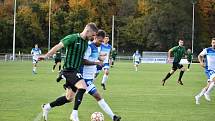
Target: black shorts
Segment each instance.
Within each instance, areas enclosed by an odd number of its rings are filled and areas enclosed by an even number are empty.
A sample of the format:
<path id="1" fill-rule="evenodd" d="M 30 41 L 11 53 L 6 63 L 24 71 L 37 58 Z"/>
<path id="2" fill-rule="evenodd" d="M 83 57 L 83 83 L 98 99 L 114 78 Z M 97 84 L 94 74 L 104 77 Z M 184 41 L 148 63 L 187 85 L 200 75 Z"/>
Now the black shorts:
<path id="1" fill-rule="evenodd" d="M 64 69 L 60 72 L 60 76 L 66 79 L 66 83 L 63 85 L 64 89 L 69 88 L 70 88 L 74 91 L 72 92 L 76 92 L 77 88 L 76 89 L 75 84 L 79 81 L 83 79 L 82 75 L 76 70 L 74 69 Z"/>
<path id="2" fill-rule="evenodd" d="M 179 62 L 173 62 L 172 70 L 177 71 L 175 70 L 180 69 L 184 66 L 181 64 L 179 64 Z"/>
<path id="3" fill-rule="evenodd" d="M 55 59 L 55 63 L 58 64 L 56 63 L 61 62 L 61 59 Z"/>

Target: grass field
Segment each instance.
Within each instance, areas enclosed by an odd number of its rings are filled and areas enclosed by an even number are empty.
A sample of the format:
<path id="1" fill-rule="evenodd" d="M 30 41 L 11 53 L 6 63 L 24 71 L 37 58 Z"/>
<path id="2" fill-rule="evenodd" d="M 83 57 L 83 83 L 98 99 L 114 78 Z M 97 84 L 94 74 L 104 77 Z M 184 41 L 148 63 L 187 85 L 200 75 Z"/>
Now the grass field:
<path id="1" fill-rule="evenodd" d="M 201 89 L 205 84 L 206 78 L 201 67 L 197 64 L 191 65 L 191 72 L 185 72 L 183 79 L 184 87 L 176 83 L 179 73 L 177 72 L 167 81 L 166 86 L 162 87 L 160 81 L 171 68 L 171 65 L 165 64 L 141 64 L 138 72 L 135 72 L 131 62 L 116 62 L 116 65 L 111 70 L 107 86 L 107 90 L 104 92 L 100 86 L 101 73 L 96 83 L 98 89 L 109 104 L 114 112 L 122 117 L 122 121 L 213 121 L 215 118 L 214 112 L 215 108 L 215 93 L 212 93 L 212 102 L 206 102 L 202 96 L 201 105 L 195 105 L 194 97 Z M 63 88 L 62 89 L 63 81 L 58 84 L 55 80 L 58 72 L 51 72 L 53 62 L 49 61 L 39 62 L 38 75 L 32 75 L 31 61 L 26 61 L 24 62 L 0 62 L 0 121 L 41 121 L 41 109 L 40 105 L 54 100 L 65 92 Z M 105 121 L 111 121 L 109 117 L 101 110 L 93 98 L 89 95 L 85 95 L 84 100 L 79 111 L 79 117 L 81 121 L 90 121 L 90 116 L 93 112 L 98 111 L 102 112 L 105 116 Z M 69 118 L 74 102 L 54 109 L 49 114 L 49 121 L 69 121 Z"/>

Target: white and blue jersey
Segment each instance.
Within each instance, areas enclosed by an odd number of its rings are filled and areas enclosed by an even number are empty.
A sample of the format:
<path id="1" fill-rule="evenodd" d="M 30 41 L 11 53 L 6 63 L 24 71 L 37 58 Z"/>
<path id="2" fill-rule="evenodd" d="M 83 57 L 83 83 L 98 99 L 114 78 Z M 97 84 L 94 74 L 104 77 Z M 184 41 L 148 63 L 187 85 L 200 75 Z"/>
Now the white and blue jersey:
<path id="1" fill-rule="evenodd" d="M 139 64 L 140 63 L 141 55 L 139 53 L 135 53 L 134 52 L 133 57 L 134 64 Z"/>
<path id="2" fill-rule="evenodd" d="M 205 48 L 200 54 L 201 56 L 205 56 L 205 72 L 208 77 L 209 77 L 210 81 L 212 81 L 215 76 L 215 49 L 214 49 L 210 47 L 209 48 Z"/>
<path id="3" fill-rule="evenodd" d="M 32 55 L 33 63 L 37 63 L 38 62 L 38 58 L 41 53 L 41 50 L 38 48 L 32 48 L 31 53 Z"/>
<path id="4" fill-rule="evenodd" d="M 81 72 L 85 81 L 87 85 L 87 92 L 92 95 L 93 94 L 97 91 L 95 85 L 93 84 L 93 80 L 95 76 L 96 70 L 96 65 L 83 65 L 81 68 L 80 72 Z M 95 44 L 96 43 L 93 43 L 89 44 L 84 56 L 84 59 L 94 62 L 99 61 L 98 59 L 99 57 L 99 53 L 98 49 Z"/>
<path id="5" fill-rule="evenodd" d="M 105 54 L 106 56 L 103 62 L 103 68 L 105 69 L 109 69 L 109 60 L 110 54 L 112 47 L 111 45 L 107 43 L 108 44 L 103 44 L 105 43 L 101 44 L 100 48 L 100 52 L 101 54 Z"/>

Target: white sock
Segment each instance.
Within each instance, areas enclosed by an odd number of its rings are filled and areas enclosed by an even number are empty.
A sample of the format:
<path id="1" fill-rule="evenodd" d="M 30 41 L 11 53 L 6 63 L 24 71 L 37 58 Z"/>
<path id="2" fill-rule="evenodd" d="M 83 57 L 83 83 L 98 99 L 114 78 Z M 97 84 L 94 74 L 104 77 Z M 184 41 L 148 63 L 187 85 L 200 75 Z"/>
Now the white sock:
<path id="1" fill-rule="evenodd" d="M 33 71 L 36 72 L 36 67 L 33 67 Z"/>
<path id="2" fill-rule="evenodd" d="M 206 91 L 206 88 L 203 88 L 199 94 L 196 96 L 200 97 L 203 96 Z"/>
<path id="3" fill-rule="evenodd" d="M 72 114 L 74 118 L 78 117 L 78 110 L 74 110 L 73 109 Z"/>
<path id="4" fill-rule="evenodd" d="M 135 68 L 136 72 L 137 70 L 137 65 Z"/>
<path id="5" fill-rule="evenodd" d="M 208 95 L 209 95 L 214 86 L 214 82 L 211 82 L 209 86 L 209 87 L 205 93 Z"/>
<path id="6" fill-rule="evenodd" d="M 114 114 L 113 113 L 111 109 L 105 101 L 104 99 L 100 99 L 102 100 L 98 101 L 98 103 L 102 110 L 106 113 L 113 119 Z"/>
<path id="7" fill-rule="evenodd" d="M 108 78 L 108 76 L 104 74 L 104 76 L 103 74 L 102 84 L 106 84 L 106 82 Z"/>

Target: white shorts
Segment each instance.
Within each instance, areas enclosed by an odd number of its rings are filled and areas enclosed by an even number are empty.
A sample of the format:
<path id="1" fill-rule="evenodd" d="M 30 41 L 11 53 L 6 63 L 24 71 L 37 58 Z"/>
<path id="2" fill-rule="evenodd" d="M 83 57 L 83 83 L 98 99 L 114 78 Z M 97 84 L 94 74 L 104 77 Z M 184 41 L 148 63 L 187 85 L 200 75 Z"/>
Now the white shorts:
<path id="1" fill-rule="evenodd" d="M 207 73 L 209 77 L 209 81 L 213 81 L 213 80 L 215 77 L 215 71 L 213 70 L 208 70 Z"/>
<path id="2" fill-rule="evenodd" d="M 38 60 L 34 59 L 33 58 L 33 62 L 32 60 L 33 64 L 39 63 L 38 62 Z"/>

